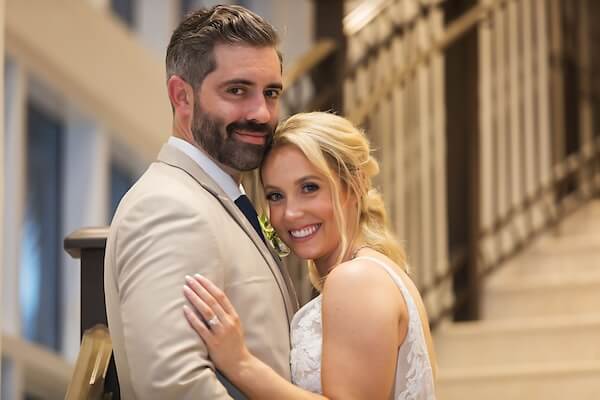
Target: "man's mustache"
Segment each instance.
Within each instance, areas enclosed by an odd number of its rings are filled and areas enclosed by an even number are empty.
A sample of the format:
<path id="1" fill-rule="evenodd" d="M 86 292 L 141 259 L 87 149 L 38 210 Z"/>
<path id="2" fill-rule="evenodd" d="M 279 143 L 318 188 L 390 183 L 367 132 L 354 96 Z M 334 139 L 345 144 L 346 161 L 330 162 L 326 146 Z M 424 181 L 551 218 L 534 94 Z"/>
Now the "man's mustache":
<path id="1" fill-rule="evenodd" d="M 252 132 L 260 133 L 271 136 L 274 131 L 274 127 L 267 123 L 261 124 L 250 121 L 244 122 L 234 122 L 229 124 L 226 128 L 229 137 L 233 134 L 235 130 L 242 130 Z"/>

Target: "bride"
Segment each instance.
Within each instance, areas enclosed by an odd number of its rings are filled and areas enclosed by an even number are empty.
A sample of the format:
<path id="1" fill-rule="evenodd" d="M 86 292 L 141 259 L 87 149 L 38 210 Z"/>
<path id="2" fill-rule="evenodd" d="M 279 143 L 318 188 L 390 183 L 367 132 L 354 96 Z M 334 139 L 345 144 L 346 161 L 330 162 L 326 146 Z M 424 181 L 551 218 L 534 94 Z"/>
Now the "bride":
<path id="1" fill-rule="evenodd" d="M 272 147 L 261 168 L 261 178 L 271 223 L 280 238 L 298 257 L 308 260 L 310 280 L 321 294 L 301 308 L 293 319 L 291 329 L 291 365 L 293 385 L 281 377 L 249 352 L 244 341 L 243 328 L 234 308 L 221 290 L 200 275 L 187 279 L 186 296 L 195 310 L 185 305 L 184 312 L 190 324 L 206 344 L 213 362 L 249 399 L 435 399 L 434 386 L 435 360 L 427 317 L 421 297 L 408 274 L 404 252 L 388 230 L 381 195 L 371 186 L 371 179 L 379 170 L 376 160 L 371 156 L 367 138 L 346 119 L 329 113 L 316 112 L 296 115 L 281 123 L 274 135 Z"/>

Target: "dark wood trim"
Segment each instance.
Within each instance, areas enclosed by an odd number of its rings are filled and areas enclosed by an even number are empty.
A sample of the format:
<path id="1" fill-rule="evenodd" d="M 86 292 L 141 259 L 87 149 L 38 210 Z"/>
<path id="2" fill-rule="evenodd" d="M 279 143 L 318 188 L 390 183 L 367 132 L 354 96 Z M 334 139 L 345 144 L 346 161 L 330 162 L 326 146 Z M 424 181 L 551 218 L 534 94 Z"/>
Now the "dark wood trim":
<path id="1" fill-rule="evenodd" d="M 64 239 L 64 248 L 70 256 L 76 259 L 81 259 L 81 249 L 104 249 L 106 245 L 106 239 L 108 235 L 108 227 L 91 227 L 87 228 L 82 228 L 73 232 Z"/>
<path id="2" fill-rule="evenodd" d="M 84 332 L 99 324 L 108 326 L 106 311 L 104 287 L 104 263 L 106 242 L 108 233 L 108 227 L 94 227 L 92 228 L 83 228 L 72 233 L 64 239 L 64 248 L 73 258 L 81 260 L 81 310 L 80 337 L 83 337 Z M 106 393 L 112 393 L 111 398 L 115 400 L 120 399 L 120 392 L 114 359 L 111 357 L 104 385 Z"/>
<path id="3" fill-rule="evenodd" d="M 319 41 L 323 39 L 333 39 L 337 45 L 334 53 L 322 62 L 318 67 L 314 69 L 312 76 L 314 87 L 320 91 L 330 87 L 341 88 L 344 76 L 344 72 L 346 63 L 346 37 L 343 24 L 344 16 L 344 0 L 331 0 L 323 1 L 317 0 L 313 2 L 314 6 L 314 13 L 315 41 Z M 343 94 L 342 90 L 333 90 L 328 99 L 324 101 L 319 109 L 334 111 L 341 115 L 343 112 Z"/>

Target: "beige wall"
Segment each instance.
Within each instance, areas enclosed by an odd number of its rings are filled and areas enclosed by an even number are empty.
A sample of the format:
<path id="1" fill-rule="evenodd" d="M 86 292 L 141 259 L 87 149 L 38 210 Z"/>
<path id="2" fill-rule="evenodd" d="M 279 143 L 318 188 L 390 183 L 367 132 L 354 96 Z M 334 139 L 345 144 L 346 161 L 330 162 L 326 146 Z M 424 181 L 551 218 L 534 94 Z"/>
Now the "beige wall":
<path id="1" fill-rule="evenodd" d="M 138 150 L 142 158 L 153 160 L 160 146 L 170 133 L 171 112 L 165 90 L 164 68 L 161 62 L 144 49 L 130 32 L 107 13 L 79 0 L 64 0 L 58 3 L 44 0 L 6 0 L 6 52 L 33 75 L 42 80 L 53 90 L 68 98 L 105 127 L 107 131 L 117 136 L 118 141 Z"/>
<path id="2" fill-rule="evenodd" d="M 3 94 L 0 98 L 0 173 L 0 177 L 3 177 L 5 173 L 4 168 L 4 119 L 3 115 L 4 105 L 4 97 Z M 4 254 L 3 248 L 4 236 L 4 185 L 4 179 L 0 179 L 0 227 L 3 227 L 0 230 L 0 260 L 3 260 Z M 4 54 L 4 0 L 0 0 L 0 53 Z M 0 273 L 0 314 L 2 309 L 2 276 Z M 4 94 L 4 78 L 0 82 L 0 93 Z M 0 76 L 4 76 L 4 61 L 0 65 Z M 0 331 L 2 331 L 2 319 L 0 316 Z M 1 394 L 2 384 L 0 379 L 0 392 Z M 2 349 L 0 344 L 0 355 Z"/>

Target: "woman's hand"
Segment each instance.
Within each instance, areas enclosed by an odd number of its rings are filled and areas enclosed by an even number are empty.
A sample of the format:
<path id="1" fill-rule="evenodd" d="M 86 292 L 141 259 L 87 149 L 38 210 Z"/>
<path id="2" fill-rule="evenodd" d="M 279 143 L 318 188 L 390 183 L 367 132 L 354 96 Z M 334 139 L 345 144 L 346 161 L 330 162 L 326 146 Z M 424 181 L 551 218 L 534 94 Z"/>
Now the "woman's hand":
<path id="1" fill-rule="evenodd" d="M 184 288 L 184 295 L 193 306 L 197 312 L 188 306 L 184 305 L 184 313 L 189 323 L 192 327 L 205 342 L 212 360 L 217 368 L 230 378 L 241 371 L 244 364 L 248 362 L 252 357 L 245 344 L 242 326 L 238 315 L 226 295 L 209 280 L 199 275 L 193 277 L 187 276 Z M 203 320 L 199 318 L 198 313 L 202 316 Z"/>
<path id="2" fill-rule="evenodd" d="M 239 317 L 225 294 L 211 282 L 202 276 L 196 275 L 192 277 L 186 277 L 186 284 L 184 288 L 184 294 L 193 306 L 195 310 L 186 305 L 184 309 L 185 316 L 192 327 L 205 342 L 212 360 L 217 368 L 231 380 L 233 384 L 245 394 L 247 398 L 276 399 L 321 399 L 328 400 L 321 396 L 310 393 L 293 385 L 249 352 L 244 341 L 243 331 Z"/>

